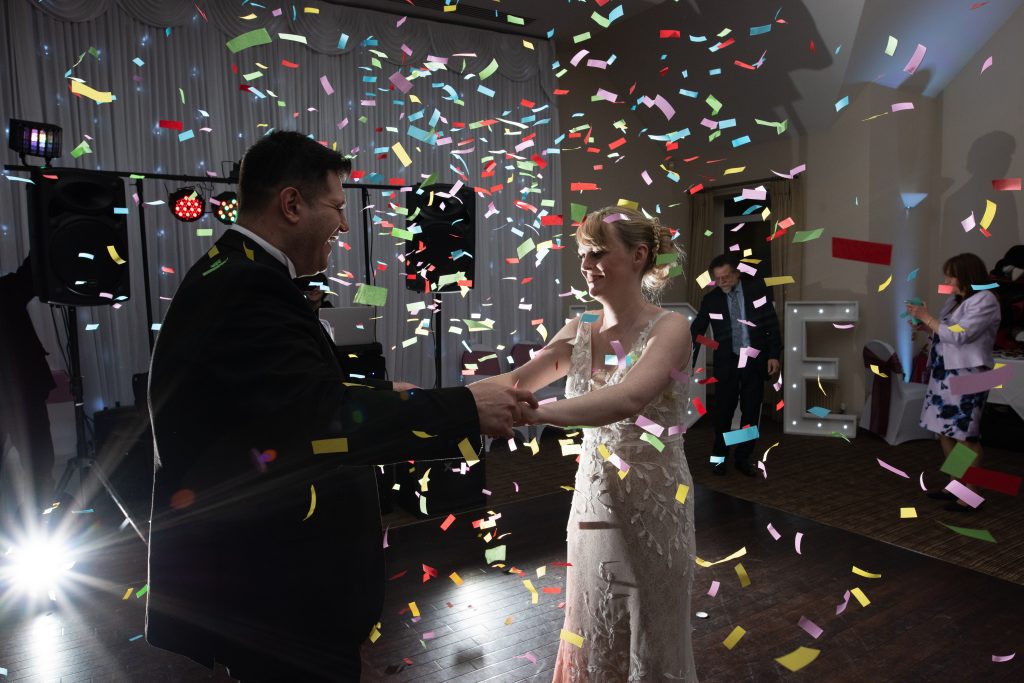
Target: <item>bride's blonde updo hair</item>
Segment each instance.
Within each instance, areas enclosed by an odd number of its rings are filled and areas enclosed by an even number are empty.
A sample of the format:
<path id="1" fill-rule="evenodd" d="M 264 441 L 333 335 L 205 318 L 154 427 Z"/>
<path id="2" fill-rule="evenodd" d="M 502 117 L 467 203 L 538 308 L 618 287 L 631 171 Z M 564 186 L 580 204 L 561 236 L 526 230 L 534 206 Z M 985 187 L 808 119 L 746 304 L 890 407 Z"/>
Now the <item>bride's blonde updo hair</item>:
<path id="1" fill-rule="evenodd" d="M 641 245 L 648 246 L 648 260 L 642 275 L 641 287 L 644 297 L 656 303 L 669 280 L 669 273 L 673 266 L 682 265 L 686 255 L 682 249 L 672 241 L 670 230 L 659 222 L 657 218 L 649 218 L 637 210 L 619 206 L 609 206 L 590 213 L 585 217 L 574 236 L 580 245 L 607 248 L 610 241 L 610 226 L 614 225 L 620 239 L 630 251 Z M 658 257 L 665 254 L 673 254 L 672 260 L 661 264 L 657 263 Z"/>

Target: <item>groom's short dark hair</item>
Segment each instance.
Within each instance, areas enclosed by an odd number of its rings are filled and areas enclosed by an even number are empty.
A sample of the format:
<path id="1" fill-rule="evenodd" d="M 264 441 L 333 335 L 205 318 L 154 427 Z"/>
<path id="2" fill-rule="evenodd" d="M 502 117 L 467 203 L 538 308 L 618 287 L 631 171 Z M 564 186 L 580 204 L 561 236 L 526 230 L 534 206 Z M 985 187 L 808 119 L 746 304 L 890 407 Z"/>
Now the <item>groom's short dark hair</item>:
<path id="1" fill-rule="evenodd" d="M 351 161 L 340 154 L 301 134 L 293 131 L 274 131 L 250 147 L 241 163 L 238 187 L 239 210 L 248 213 L 262 210 L 280 190 L 289 186 L 297 188 L 307 200 L 314 200 L 326 190 L 324 179 L 327 172 L 334 171 L 341 175 L 351 173 Z"/>

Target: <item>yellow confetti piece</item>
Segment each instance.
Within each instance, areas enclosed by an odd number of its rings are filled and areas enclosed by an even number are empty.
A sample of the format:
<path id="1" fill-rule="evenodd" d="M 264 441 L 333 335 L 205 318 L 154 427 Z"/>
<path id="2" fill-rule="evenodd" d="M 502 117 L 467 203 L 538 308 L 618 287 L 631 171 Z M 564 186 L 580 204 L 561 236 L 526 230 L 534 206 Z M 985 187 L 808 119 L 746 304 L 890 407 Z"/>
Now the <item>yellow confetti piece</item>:
<path id="1" fill-rule="evenodd" d="M 125 265 L 126 261 L 120 257 L 114 245 L 108 245 L 107 248 L 108 253 L 114 262 L 120 265 Z"/>
<path id="2" fill-rule="evenodd" d="M 917 518 L 917 512 L 915 507 L 900 507 L 900 518 L 902 519 Z"/>
<path id="3" fill-rule="evenodd" d="M 727 649 L 732 650 L 742 637 L 745 635 L 746 631 L 740 626 L 736 626 L 729 635 L 723 642 L 723 644 Z"/>
<path id="4" fill-rule="evenodd" d="M 409 602 L 408 605 L 414 617 L 419 617 L 420 613 L 418 608 L 415 602 Z"/>
<path id="5" fill-rule="evenodd" d="M 681 504 L 684 504 L 690 487 L 684 484 L 679 484 L 675 495 L 675 499 Z"/>
<path id="6" fill-rule="evenodd" d="M 436 435 L 431 435 L 425 432 L 414 430 L 413 429 L 413 434 L 418 437 L 426 439 L 427 438 L 434 438 L 435 436 Z"/>
<path id="7" fill-rule="evenodd" d="M 738 173 L 740 173 L 744 171 L 746 167 L 742 166 L 740 167 L 735 167 L 724 170 L 724 175 L 728 175 Z"/>
<path id="8" fill-rule="evenodd" d="M 708 271 L 705 271 L 696 278 L 696 281 L 700 288 L 703 289 L 709 285 L 712 280 L 712 278 Z"/>
<path id="9" fill-rule="evenodd" d="M 392 145 L 392 149 L 396 156 L 405 168 L 410 166 L 412 162 L 411 159 L 400 142 L 397 142 Z"/>
<path id="10" fill-rule="evenodd" d="M 333 438 L 327 439 L 315 440 L 311 442 L 313 453 L 317 455 L 323 454 L 340 453 L 344 453 L 348 452 L 348 447 L 347 438 Z"/>
<path id="11" fill-rule="evenodd" d="M 304 521 L 308 520 L 313 514 L 316 506 L 316 494 L 314 486 L 310 484 L 311 501 L 309 510 L 303 520 Z"/>
<path id="12" fill-rule="evenodd" d="M 98 103 L 109 103 L 113 101 L 113 96 L 112 92 L 103 92 L 96 90 L 85 84 L 72 80 L 71 83 L 71 90 L 73 94 L 80 95 L 93 100 Z"/>
<path id="13" fill-rule="evenodd" d="M 986 207 L 982 218 L 980 222 L 981 227 L 987 230 L 990 226 L 996 214 L 997 207 L 995 203 L 990 200 L 986 200 Z"/>
<path id="14" fill-rule="evenodd" d="M 968 331 L 958 324 L 956 324 L 947 327 L 951 332 L 958 333 L 962 333 Z"/>
<path id="15" fill-rule="evenodd" d="M 544 342 L 547 342 L 548 332 L 544 324 L 542 323 L 537 326 L 537 331 L 540 336 Z"/>
<path id="16" fill-rule="evenodd" d="M 468 438 L 464 438 L 458 445 L 460 452 L 468 464 L 471 466 L 479 461 L 477 453 L 473 448 Z"/>
<path id="17" fill-rule="evenodd" d="M 126 591 L 122 598 L 122 600 L 128 600 L 130 596 L 133 591 L 133 587 L 129 587 Z"/>
<path id="18" fill-rule="evenodd" d="M 514 620 L 512 616 L 508 616 L 505 620 L 505 625 L 510 625 L 512 624 Z"/>
<path id="19" fill-rule="evenodd" d="M 730 561 L 736 559 L 745 555 L 747 551 L 745 547 L 742 548 L 725 558 L 714 562 L 709 562 L 698 557 L 694 559 L 697 565 L 705 568 Z"/>
<path id="20" fill-rule="evenodd" d="M 765 278 L 764 282 L 766 286 L 775 286 L 789 284 L 794 284 L 795 280 L 792 276 L 784 275 L 785 276 L 769 277 Z"/>
<path id="21" fill-rule="evenodd" d="M 212 259 L 216 257 L 219 253 L 219 248 L 215 245 L 210 248 L 210 249 L 207 253 L 208 257 Z"/>
<path id="22" fill-rule="evenodd" d="M 817 377 L 817 383 L 818 387 L 822 394 L 827 396 L 827 394 L 824 389 L 821 383 L 820 379 L 820 375 L 818 376 Z"/>
<path id="23" fill-rule="evenodd" d="M 639 206 L 638 202 L 631 200 L 620 198 L 617 202 L 617 206 L 629 208 L 639 212 Z"/>
<path id="24" fill-rule="evenodd" d="M 448 577 L 454 582 L 456 586 L 461 586 L 464 582 L 458 574 L 458 573 L 453 571 Z"/>
<path id="25" fill-rule="evenodd" d="M 531 450 L 531 455 L 536 455 L 539 451 L 539 446 L 537 442 L 537 438 L 535 436 L 530 442 L 525 445 Z"/>
<path id="26" fill-rule="evenodd" d="M 584 640 L 583 636 L 576 634 L 565 629 L 561 629 L 560 634 L 560 639 L 574 645 L 579 648 L 582 648 Z"/>
<path id="27" fill-rule="evenodd" d="M 887 378 L 889 376 L 881 372 L 879 366 L 874 364 L 870 364 L 870 368 L 873 373 L 878 376 L 883 378 Z"/>
<path id="28" fill-rule="evenodd" d="M 255 255 L 253 250 L 243 241 L 243 248 L 246 258 L 251 261 L 254 261 Z"/>
<path id="29" fill-rule="evenodd" d="M 525 39 L 523 39 L 522 42 L 523 46 L 531 50 L 535 50 L 535 46 L 532 42 Z"/>
<path id="30" fill-rule="evenodd" d="M 852 570 L 853 573 L 863 577 L 873 579 L 877 579 L 881 578 L 881 574 L 875 574 L 859 568 L 853 565 Z"/>
<path id="31" fill-rule="evenodd" d="M 423 493 L 429 492 L 429 488 L 430 472 L 432 468 L 427 468 L 425 474 L 418 481 L 420 487 L 420 491 Z"/>
<path id="32" fill-rule="evenodd" d="M 381 625 L 379 621 L 372 629 L 369 638 L 370 642 L 374 643 L 378 640 L 381 635 L 381 633 L 379 629 Z"/>
<path id="33" fill-rule="evenodd" d="M 870 601 L 864 593 L 859 587 L 851 589 L 851 593 L 858 601 L 862 607 L 867 607 L 870 603 Z"/>
<path id="34" fill-rule="evenodd" d="M 749 586 L 751 582 L 747 573 L 741 562 L 735 566 L 735 570 L 740 579 L 741 587 L 745 588 Z"/>
<path id="35" fill-rule="evenodd" d="M 763 211 L 762 210 L 761 217 L 762 221 L 766 221 L 768 217 L 769 217 L 771 213 L 770 209 L 766 207 Z"/>
<path id="36" fill-rule="evenodd" d="M 820 653 L 820 650 L 801 646 L 796 650 L 784 656 L 774 659 L 781 665 L 793 672 L 796 672 L 814 661 Z"/>
<path id="37" fill-rule="evenodd" d="M 540 578 L 546 575 L 546 566 L 541 566 L 536 569 L 536 573 L 538 578 Z"/>
<path id="38" fill-rule="evenodd" d="M 320 12 L 319 8 L 311 7 L 304 7 L 304 13 L 309 14 L 319 14 Z"/>
<path id="39" fill-rule="evenodd" d="M 606 445 L 604 444 L 599 444 L 598 450 L 603 459 L 607 460 L 610 458 L 611 454 Z"/>
<path id="40" fill-rule="evenodd" d="M 523 580 L 524 585 L 531 594 L 531 604 L 538 604 L 539 600 L 539 595 L 536 589 L 530 580 Z"/>
<path id="41" fill-rule="evenodd" d="M 893 277 L 891 274 L 883 283 L 878 286 L 878 291 L 879 293 L 883 291 L 891 284 Z"/>

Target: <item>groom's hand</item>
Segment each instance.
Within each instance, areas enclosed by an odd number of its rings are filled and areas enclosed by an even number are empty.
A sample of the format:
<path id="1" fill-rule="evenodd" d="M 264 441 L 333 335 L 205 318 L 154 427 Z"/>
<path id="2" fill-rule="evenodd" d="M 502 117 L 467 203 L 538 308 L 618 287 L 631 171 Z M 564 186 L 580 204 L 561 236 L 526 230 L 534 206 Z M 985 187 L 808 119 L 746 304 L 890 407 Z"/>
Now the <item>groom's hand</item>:
<path id="1" fill-rule="evenodd" d="M 505 386 L 492 382 L 476 382 L 467 387 L 473 394 L 479 418 L 481 432 L 487 436 L 509 438 L 513 436 L 512 425 L 522 417 L 522 410 L 519 405 L 521 401 L 533 409 L 538 405 L 532 393 L 523 389 Z"/>

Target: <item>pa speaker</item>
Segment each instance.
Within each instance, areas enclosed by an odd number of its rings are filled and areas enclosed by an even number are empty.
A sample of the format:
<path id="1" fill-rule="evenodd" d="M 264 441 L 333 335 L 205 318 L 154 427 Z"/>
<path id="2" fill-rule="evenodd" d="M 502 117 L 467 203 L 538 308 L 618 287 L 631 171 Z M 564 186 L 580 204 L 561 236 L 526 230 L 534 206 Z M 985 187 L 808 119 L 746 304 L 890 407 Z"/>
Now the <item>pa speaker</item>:
<path id="1" fill-rule="evenodd" d="M 35 291 L 41 302 L 82 306 L 107 305 L 130 297 L 130 281 L 124 185 L 121 178 L 103 173 L 73 169 L 52 169 L 47 172 L 34 171 L 29 195 L 30 239 Z"/>
<path id="2" fill-rule="evenodd" d="M 414 291 L 446 292 L 460 290 L 459 282 L 449 277 L 461 272 L 465 274 L 465 281 L 472 283 L 475 273 L 475 195 L 471 188 L 461 187 L 457 193 L 452 194 L 453 184 L 433 184 L 406 193 L 407 227 L 413 234 L 406 256 L 407 288 Z"/>

